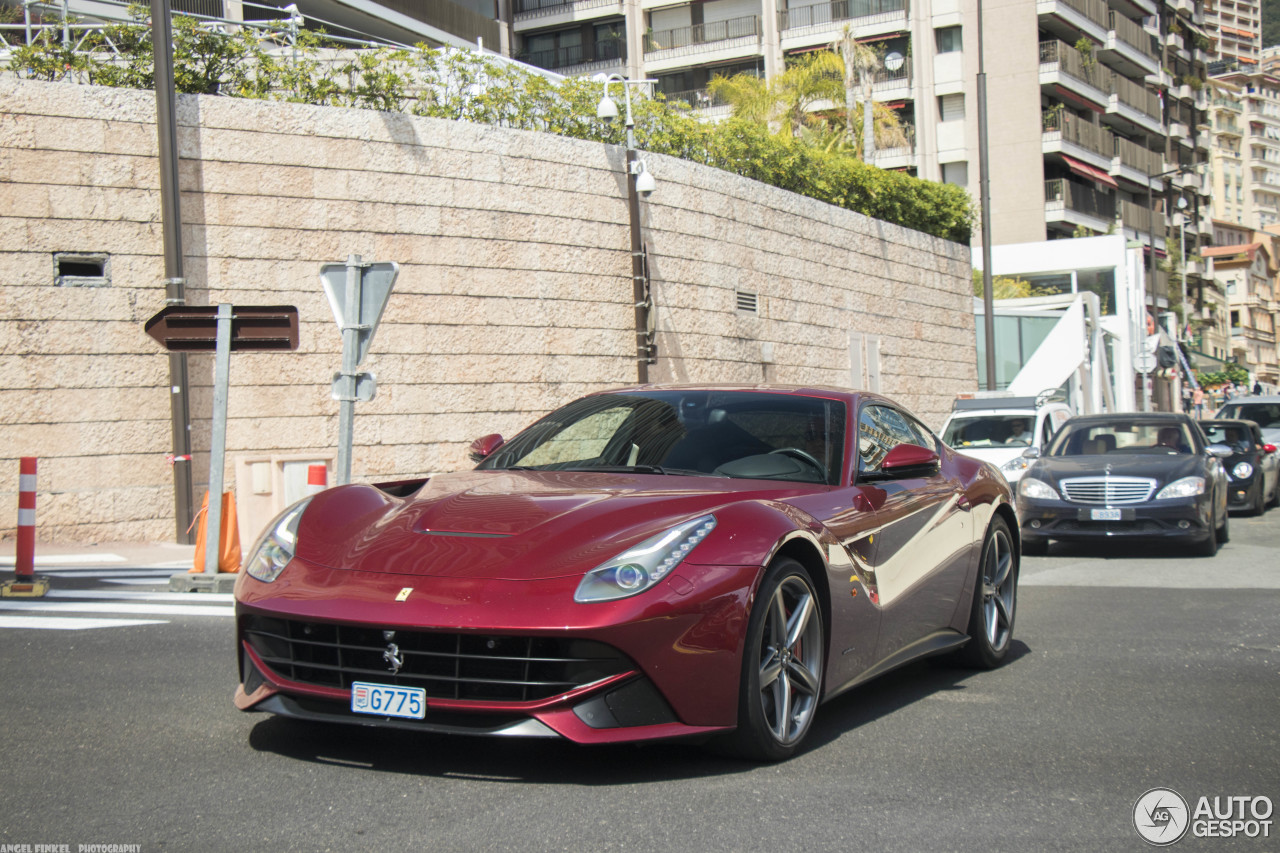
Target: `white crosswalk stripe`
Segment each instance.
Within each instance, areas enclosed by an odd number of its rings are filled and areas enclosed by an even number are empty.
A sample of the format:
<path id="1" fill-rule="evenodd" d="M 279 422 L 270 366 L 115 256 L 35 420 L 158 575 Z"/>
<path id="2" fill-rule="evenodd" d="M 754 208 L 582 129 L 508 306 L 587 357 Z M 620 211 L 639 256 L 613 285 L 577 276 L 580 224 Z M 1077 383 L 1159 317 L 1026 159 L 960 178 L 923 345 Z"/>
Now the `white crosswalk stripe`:
<path id="1" fill-rule="evenodd" d="M 66 589 L 52 588 L 44 597 L 31 599 L 17 598 L 0 600 L 0 629 L 81 630 L 166 624 L 174 617 L 226 618 L 234 616 L 234 597 L 229 593 L 176 593 L 165 591 L 131 590 L 113 588 L 97 589 Z M 40 572 L 40 576 L 52 576 L 63 577 L 92 580 L 99 584 L 118 583 L 165 583 L 174 570 L 166 568 L 152 572 L 135 568 L 108 572 L 87 570 L 58 572 Z M 109 573 L 116 577 L 102 577 Z"/>

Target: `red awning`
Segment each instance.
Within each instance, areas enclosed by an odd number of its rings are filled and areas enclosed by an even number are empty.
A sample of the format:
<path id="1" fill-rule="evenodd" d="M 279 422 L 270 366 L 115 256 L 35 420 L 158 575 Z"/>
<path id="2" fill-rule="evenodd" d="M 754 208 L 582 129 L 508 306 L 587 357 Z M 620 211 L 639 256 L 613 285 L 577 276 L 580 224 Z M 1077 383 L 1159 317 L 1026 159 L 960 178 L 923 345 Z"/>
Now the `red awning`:
<path id="1" fill-rule="evenodd" d="M 1066 155 L 1062 156 L 1071 170 L 1082 177 L 1105 184 L 1113 188 L 1118 188 L 1117 182 L 1107 173 L 1097 168 Z"/>

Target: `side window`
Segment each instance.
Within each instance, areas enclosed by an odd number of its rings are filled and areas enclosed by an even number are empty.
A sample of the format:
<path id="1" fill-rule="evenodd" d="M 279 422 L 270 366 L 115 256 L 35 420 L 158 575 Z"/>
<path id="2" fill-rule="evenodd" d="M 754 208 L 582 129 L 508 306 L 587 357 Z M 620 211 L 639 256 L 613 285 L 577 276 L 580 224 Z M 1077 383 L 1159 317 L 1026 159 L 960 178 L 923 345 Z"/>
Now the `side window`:
<path id="1" fill-rule="evenodd" d="M 1053 425 L 1053 418 L 1047 415 L 1042 422 L 1042 436 L 1040 444 L 1041 448 L 1047 448 L 1051 441 L 1054 432 Z"/>
<path id="2" fill-rule="evenodd" d="M 885 455 L 898 444 L 914 444 L 936 450 L 936 445 L 928 431 L 897 410 L 884 406 L 868 405 L 863 407 L 859 417 L 858 432 L 858 469 L 861 474 L 878 472 Z"/>

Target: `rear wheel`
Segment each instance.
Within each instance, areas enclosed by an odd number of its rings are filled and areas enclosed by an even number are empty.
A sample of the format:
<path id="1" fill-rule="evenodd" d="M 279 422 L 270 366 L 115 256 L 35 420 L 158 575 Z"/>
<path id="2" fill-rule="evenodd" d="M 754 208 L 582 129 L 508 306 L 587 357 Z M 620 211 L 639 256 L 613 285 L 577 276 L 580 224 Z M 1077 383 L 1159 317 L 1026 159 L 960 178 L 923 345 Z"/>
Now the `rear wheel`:
<path id="1" fill-rule="evenodd" d="M 820 602 L 804 567 L 790 558 L 779 558 L 767 571 L 752 609 L 747 629 L 740 692 L 738 728 L 722 744 L 729 753 L 747 759 L 775 761 L 791 757 L 809 731 L 820 699 L 825 643 Z"/>
<path id="2" fill-rule="evenodd" d="M 980 568 L 975 586 L 968 630 L 969 641 L 959 652 L 961 662 L 974 667 L 989 669 L 998 666 L 1007 655 L 1013 635 L 1019 562 L 1018 554 L 1013 548 L 1009 528 L 1003 518 L 996 516 L 990 525 L 983 547 Z"/>

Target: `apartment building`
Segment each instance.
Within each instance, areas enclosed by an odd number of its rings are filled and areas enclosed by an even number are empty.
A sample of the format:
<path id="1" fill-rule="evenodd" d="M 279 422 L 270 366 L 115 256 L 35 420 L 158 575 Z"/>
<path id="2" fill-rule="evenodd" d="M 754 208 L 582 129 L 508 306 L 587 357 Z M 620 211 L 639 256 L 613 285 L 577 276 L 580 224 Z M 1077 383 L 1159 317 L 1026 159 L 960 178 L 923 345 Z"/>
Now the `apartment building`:
<path id="1" fill-rule="evenodd" d="M 1257 69 L 1262 58 L 1262 13 L 1261 0 L 1204 0 L 1205 26 L 1211 38 L 1211 62 L 1218 68 Z"/>
<path id="2" fill-rule="evenodd" d="M 1213 217 L 1252 228 L 1265 228 L 1280 222 L 1280 76 L 1252 69 L 1216 75 L 1211 82 L 1211 115 L 1212 141 L 1210 175 L 1213 203 Z"/>
<path id="3" fill-rule="evenodd" d="M 1222 283 L 1226 295 L 1232 360 L 1244 367 L 1258 380 L 1269 385 L 1280 383 L 1280 354 L 1277 350 L 1276 317 L 1278 305 L 1276 301 L 1277 266 L 1276 253 L 1280 238 L 1268 232 L 1253 232 L 1248 234 L 1247 241 L 1206 248 L 1203 255 L 1213 265 L 1215 277 Z"/>
<path id="4" fill-rule="evenodd" d="M 987 85 L 993 244 L 1003 244 L 1118 232 L 1166 257 L 1167 209 L 1185 211 L 1183 231 L 1193 254 L 1209 233 L 1208 189 L 1200 174 L 1208 158 L 1206 66 L 1210 44 L 1200 0 L 989 0 L 982 7 Z M 830 48 L 846 26 L 887 59 L 875 77 L 874 98 L 895 110 L 907 130 L 905 146 L 875 153 L 875 164 L 966 186 L 977 196 L 978 144 L 976 89 L 978 0 L 713 0 L 672 3 L 668 0 L 513 0 L 512 37 L 518 59 L 565 74 L 617 73 L 656 80 L 658 90 L 711 118 L 728 113 L 705 88 L 714 74 L 776 75 L 797 54 Z M 1164 275 L 1154 289 L 1164 299 Z"/>

